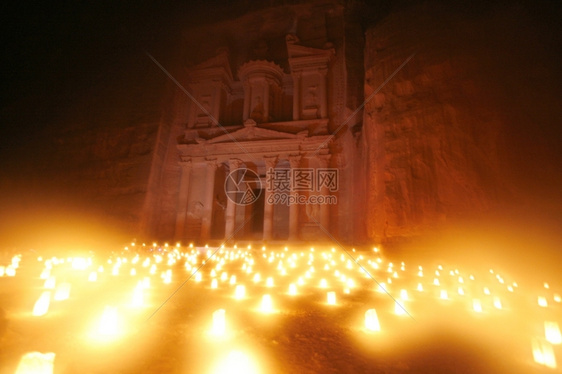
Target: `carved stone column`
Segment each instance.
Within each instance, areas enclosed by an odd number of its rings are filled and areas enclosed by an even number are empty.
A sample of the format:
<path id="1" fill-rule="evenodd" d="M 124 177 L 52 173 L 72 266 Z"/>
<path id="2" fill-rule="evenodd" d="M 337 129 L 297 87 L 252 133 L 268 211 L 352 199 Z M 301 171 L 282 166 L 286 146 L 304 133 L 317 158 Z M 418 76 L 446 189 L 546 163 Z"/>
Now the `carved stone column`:
<path id="1" fill-rule="evenodd" d="M 320 223 L 326 231 L 330 232 L 329 228 L 330 220 L 330 204 L 326 203 L 326 198 L 324 203 L 320 205 Z M 317 156 L 320 163 L 320 168 L 327 168 L 329 164 L 330 155 L 325 155 L 321 156 Z M 330 192 L 327 186 L 323 185 L 320 191 L 322 196 L 327 197 L 330 193 Z"/>
<path id="2" fill-rule="evenodd" d="M 269 203 L 269 198 L 273 192 L 266 185 L 265 192 L 264 214 L 263 229 L 263 240 L 271 240 L 273 235 L 273 204 Z M 271 169 L 275 168 L 277 161 L 277 156 L 268 156 L 270 157 L 265 157 L 266 173 Z"/>
<path id="3" fill-rule="evenodd" d="M 244 98 L 243 117 L 243 121 L 245 121 L 250 118 L 250 103 L 251 97 L 250 84 L 248 80 L 247 79 L 243 81 L 244 94 Z"/>
<path id="4" fill-rule="evenodd" d="M 293 78 L 293 120 L 299 120 L 300 118 L 301 95 L 301 73 L 294 73 L 292 74 Z"/>
<path id="5" fill-rule="evenodd" d="M 263 104 L 264 108 L 263 119 L 261 119 L 265 122 L 269 122 L 270 120 L 270 107 L 269 105 L 271 100 L 270 95 L 270 82 L 272 82 L 272 80 L 270 79 L 266 79 L 266 83 L 264 87 L 264 93 Z"/>
<path id="6" fill-rule="evenodd" d="M 227 197 L 227 203 L 225 215 L 225 240 L 233 239 L 234 232 L 236 211 L 236 205 L 234 201 L 229 197 Z M 229 175 L 234 171 L 239 168 L 242 163 L 242 161 L 238 159 L 229 159 Z M 236 182 L 237 179 L 237 172 L 231 175 Z"/>
<path id="7" fill-rule="evenodd" d="M 207 160 L 206 180 L 205 185 L 206 190 L 204 200 L 204 207 L 202 220 L 201 227 L 201 240 L 205 241 L 210 239 L 213 206 L 215 174 L 216 174 L 217 164 L 216 160 Z"/>
<path id="8" fill-rule="evenodd" d="M 318 70 L 320 75 L 321 75 L 320 82 L 320 90 L 319 88 L 320 94 L 320 118 L 328 118 L 328 113 L 327 109 L 328 107 L 327 102 L 328 104 L 327 97 L 328 96 L 327 89 L 327 77 L 328 69 L 326 68 L 322 68 Z"/>
<path id="9" fill-rule="evenodd" d="M 299 204 L 294 203 L 289 206 L 289 240 L 299 240 L 299 226 L 298 228 L 299 220 Z M 289 156 L 289 162 L 292 169 L 299 168 L 301 156 Z M 296 202 L 296 198 L 297 192 L 292 187 L 292 182 L 291 184 L 291 192 L 292 200 Z"/>
<path id="10" fill-rule="evenodd" d="M 187 161 L 180 162 L 181 170 L 181 175 L 179 191 L 177 210 L 176 224 L 175 231 L 175 238 L 179 240 L 184 238 L 186 218 L 188 206 L 188 200 L 189 186 L 191 170 L 192 165 L 191 160 Z"/>

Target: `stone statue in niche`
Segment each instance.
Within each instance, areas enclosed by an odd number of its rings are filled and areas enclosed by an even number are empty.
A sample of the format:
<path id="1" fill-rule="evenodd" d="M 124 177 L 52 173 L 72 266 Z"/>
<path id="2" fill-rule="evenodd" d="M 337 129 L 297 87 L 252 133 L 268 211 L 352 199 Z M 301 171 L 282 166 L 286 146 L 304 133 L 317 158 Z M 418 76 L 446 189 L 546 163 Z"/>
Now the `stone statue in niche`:
<path id="1" fill-rule="evenodd" d="M 287 34 L 285 37 L 286 43 L 289 44 L 296 44 L 300 42 L 300 41 L 296 34 Z"/>
<path id="2" fill-rule="evenodd" d="M 305 96 L 305 108 L 317 108 L 318 106 L 317 93 L 317 86 L 315 85 L 313 86 L 308 87 L 307 92 Z"/>
<path id="3" fill-rule="evenodd" d="M 311 119 L 318 118 L 319 105 L 318 94 L 318 85 L 313 85 L 308 87 L 304 96 L 303 101 L 303 116 L 307 119 Z"/>
<path id="4" fill-rule="evenodd" d="M 222 200 L 218 194 L 216 194 L 214 200 L 213 205 L 213 210 L 216 211 L 221 210 L 225 210 L 226 208 L 226 203 L 223 198 Z"/>
<path id="5" fill-rule="evenodd" d="M 204 207 L 202 203 L 198 201 L 195 201 L 190 208 L 187 213 L 188 218 L 198 220 L 202 220 L 203 210 Z"/>
<path id="6" fill-rule="evenodd" d="M 256 99 L 255 104 L 252 110 L 250 115 L 251 119 L 252 119 L 257 122 L 261 122 L 263 121 L 264 113 L 264 108 L 263 101 L 261 97 L 262 96 L 257 96 Z"/>
<path id="7" fill-rule="evenodd" d="M 209 124 L 209 114 L 211 109 L 211 105 L 210 102 L 211 98 L 210 95 L 206 95 L 201 97 L 199 101 L 204 109 L 198 108 L 196 123 L 198 127 Z"/>
<path id="8" fill-rule="evenodd" d="M 320 205 L 318 204 L 307 204 L 306 207 L 306 212 L 308 219 L 308 221 L 314 223 L 318 223 L 320 219 Z"/>

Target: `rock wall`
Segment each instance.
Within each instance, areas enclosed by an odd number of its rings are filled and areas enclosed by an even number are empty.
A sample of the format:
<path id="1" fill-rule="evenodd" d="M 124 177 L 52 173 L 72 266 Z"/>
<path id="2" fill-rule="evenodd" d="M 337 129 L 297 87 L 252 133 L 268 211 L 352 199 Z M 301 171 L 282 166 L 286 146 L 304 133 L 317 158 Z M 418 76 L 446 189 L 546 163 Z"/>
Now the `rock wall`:
<path id="1" fill-rule="evenodd" d="M 463 217 L 482 215 L 512 201 L 517 189 L 510 174 L 523 165 L 515 160 L 524 158 L 511 138 L 512 134 L 530 125 L 520 120 L 533 116 L 528 106 L 534 106 L 539 100 L 520 99 L 521 92 L 539 92 L 541 80 L 532 84 L 522 83 L 521 74 L 537 74 L 532 55 L 541 62 L 545 56 L 537 52 L 544 41 L 529 31 L 540 24 L 529 16 L 528 8 L 517 5 L 508 6 L 482 5 L 449 7 L 444 3 L 426 2 L 390 14 L 367 31 L 365 51 L 365 97 L 369 98 L 365 108 L 362 146 L 367 157 L 367 231 L 370 238 L 380 241 L 416 235 Z M 525 140 L 527 149 L 533 148 L 531 141 Z"/>
<path id="2" fill-rule="evenodd" d="M 368 239 L 382 241 L 416 235 L 463 217 L 484 215 L 505 203 L 521 202 L 523 194 L 556 196 L 562 183 L 557 162 L 562 158 L 559 144 L 561 35 L 558 14 L 548 2 L 522 1 L 512 5 L 495 2 L 425 2 L 410 6 L 409 2 L 321 1 L 274 2 L 267 4 L 241 1 L 210 12 L 202 5 L 164 12 L 156 5 L 145 5 L 144 10 L 124 23 L 122 17 L 104 18 L 106 9 L 82 10 L 89 21 L 86 33 L 73 24 L 34 44 L 36 33 L 31 33 L 22 52 L 11 64 L 21 70 L 12 80 L 15 88 L 2 93 L 7 100 L 2 105 L 3 140 L 0 176 L 3 234 L 24 220 L 48 221 L 46 212 L 71 207 L 87 220 L 93 215 L 133 236 L 144 232 L 146 238 L 169 239 L 173 236 L 180 175 L 176 145 L 188 118 L 189 99 L 143 52 L 148 51 L 181 82 L 186 82 L 186 68 L 206 60 L 226 46 L 232 51 L 232 66 L 237 67 L 249 58 L 261 58 L 260 40 L 269 40 L 268 57 L 282 64 L 285 60 L 284 35 L 297 32 L 303 43 L 321 48 L 327 41 L 333 43 L 339 58 L 332 65 L 333 74 L 330 131 L 339 130 L 334 148 L 339 154 L 331 160 L 348 183 L 341 185 L 338 208 L 332 211 L 331 230 L 340 241 L 353 242 Z M 366 98 L 364 111 L 351 116 Z M 124 6 L 120 14 L 131 14 Z M 51 23 L 41 26 L 50 31 Z"/>
<path id="3" fill-rule="evenodd" d="M 74 97 L 65 97 L 68 103 L 58 108 L 55 116 L 41 126 L 39 130 L 30 135 L 14 156 L 20 159 L 20 170 L 8 177 L 12 182 L 11 191 L 6 193 L 23 205 L 30 207 L 27 217 L 32 220 L 49 212 L 87 221 L 99 220 L 105 224 L 132 237 L 139 233 L 151 167 L 155 153 L 162 110 L 162 101 L 166 94 L 165 79 L 145 58 L 135 63 L 128 59 L 112 66 L 112 70 L 100 73 L 97 81 L 74 92 Z"/>

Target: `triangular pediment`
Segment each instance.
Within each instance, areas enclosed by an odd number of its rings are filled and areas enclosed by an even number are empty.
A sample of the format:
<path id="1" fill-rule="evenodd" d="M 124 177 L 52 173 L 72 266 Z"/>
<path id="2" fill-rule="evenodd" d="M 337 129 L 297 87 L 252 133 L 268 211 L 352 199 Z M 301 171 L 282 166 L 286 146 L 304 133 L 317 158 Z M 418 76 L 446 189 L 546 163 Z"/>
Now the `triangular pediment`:
<path id="1" fill-rule="evenodd" d="M 302 59 L 314 59 L 323 60 L 330 59 L 335 52 L 333 48 L 318 49 L 318 48 L 309 47 L 298 44 L 300 42 L 296 36 L 291 34 L 286 36 L 286 41 L 287 49 L 289 60 Z"/>
<path id="2" fill-rule="evenodd" d="M 221 143 L 251 141 L 275 140 L 290 139 L 296 139 L 300 136 L 293 134 L 287 133 L 269 129 L 261 128 L 254 126 L 246 126 L 243 128 L 228 134 L 224 134 L 208 140 L 206 143 Z"/>
<path id="3" fill-rule="evenodd" d="M 320 49 L 294 44 L 288 44 L 287 46 L 288 54 L 289 58 L 315 57 L 319 57 L 319 58 L 332 56 L 333 52 L 333 49 Z"/>
<path id="4" fill-rule="evenodd" d="M 225 75 L 229 81 L 233 79 L 232 72 L 230 67 L 229 56 L 228 51 L 222 51 L 217 55 L 190 68 L 190 75 L 192 79 L 197 78 L 209 76 L 209 77 L 219 75 Z"/>

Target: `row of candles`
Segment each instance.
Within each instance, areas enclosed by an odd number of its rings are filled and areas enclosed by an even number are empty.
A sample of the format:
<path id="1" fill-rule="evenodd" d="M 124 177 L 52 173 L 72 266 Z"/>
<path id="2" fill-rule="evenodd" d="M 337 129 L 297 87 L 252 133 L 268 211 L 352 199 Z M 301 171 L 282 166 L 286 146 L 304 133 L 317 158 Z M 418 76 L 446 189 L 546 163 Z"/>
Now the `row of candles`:
<path id="1" fill-rule="evenodd" d="M 377 247 L 370 253 L 360 254 L 353 249 L 350 254 L 339 253 L 334 249 L 319 251 L 313 248 L 295 251 L 285 248 L 281 250 L 268 250 L 264 247 L 259 250 L 231 248 L 190 247 L 184 252 L 179 246 L 171 247 L 166 246 L 162 253 L 138 254 L 126 247 L 124 256 L 113 256 L 103 263 L 95 264 L 94 258 L 38 258 L 44 265 L 40 278 L 44 280 L 44 290 L 35 303 L 32 314 L 37 317 L 47 315 L 51 301 L 62 301 L 70 298 L 71 282 L 56 283 L 55 270 L 69 264 L 72 270 L 86 272 L 88 282 L 98 282 L 100 275 L 142 277 L 135 285 L 128 305 L 134 308 L 147 307 L 144 292 L 151 287 L 151 278 L 159 272 L 162 284 L 170 284 L 173 280 L 173 267 L 179 264 L 183 266 L 195 283 L 202 283 L 207 276 L 210 280 L 209 289 L 218 289 L 220 283 L 227 283 L 234 288 L 233 298 L 240 300 L 248 297 L 245 284 L 239 284 L 237 274 L 229 274 L 226 270 L 241 262 L 242 266 L 238 270 L 238 275 L 249 280 L 256 285 L 263 281 L 260 273 L 254 272 L 258 259 L 268 275 L 263 283 L 266 288 L 275 288 L 275 277 L 271 276 L 272 272 L 281 277 L 295 276 L 296 281 L 289 284 L 286 294 L 294 296 L 299 294 L 299 288 L 307 287 L 316 273 L 321 272 L 325 275 L 314 287 L 320 289 L 330 289 L 330 283 L 326 277 L 331 276 L 343 289 L 343 294 L 348 294 L 361 283 L 353 278 L 353 273 L 363 279 L 368 279 L 367 284 L 375 284 L 375 291 L 392 296 L 391 287 L 412 278 L 419 279 L 414 291 L 420 295 L 426 294 L 424 286 L 437 288 L 440 300 L 451 300 L 454 295 L 441 285 L 456 283 L 456 296 L 465 298 L 469 293 L 482 295 L 471 299 L 472 310 L 476 313 L 484 313 L 482 297 L 491 297 L 493 308 L 502 310 L 502 301 L 498 295 L 493 296 L 489 286 L 483 286 L 476 290 L 477 284 L 474 274 L 462 275 L 457 268 L 447 272 L 440 264 L 432 273 L 430 284 L 421 280 L 427 279 L 422 266 L 418 266 L 415 274 L 407 273 L 405 262 L 398 265 L 385 261 Z M 539 364 L 556 369 L 556 360 L 552 346 L 562 343 L 558 321 L 544 321 L 544 337 L 532 337 L 531 346 L 534 360 Z M 104 309 L 97 325 L 91 337 L 101 342 L 113 339 L 123 333 L 117 307 L 108 305 Z M 405 287 L 398 291 L 394 304 L 394 313 L 398 315 L 409 314 L 406 303 L 412 298 Z M 381 327 L 376 309 L 365 310 L 364 331 L 372 333 L 380 332 Z M 219 336 L 225 333 L 226 325 L 225 309 L 219 309 L 212 315 L 212 335 Z M 509 293 L 515 293 L 519 285 L 515 282 L 506 283 L 503 277 L 490 269 L 489 274 L 494 280 L 494 287 L 500 286 Z M 13 257 L 7 266 L 0 266 L 0 276 L 14 277 L 23 256 L 19 255 Z M 258 310 L 264 313 L 271 313 L 275 311 L 272 293 L 262 294 Z M 337 291 L 326 291 L 326 305 L 337 305 Z M 547 308 L 550 300 L 544 295 L 538 295 L 537 302 L 539 307 Z M 561 303 L 560 294 L 552 293 L 550 302 Z M 38 352 L 22 358 L 22 363 L 27 360 L 36 361 Z M 549 291 L 550 285 L 545 282 L 543 290 Z M 384 279 L 384 282 L 372 282 L 373 279 Z"/>

